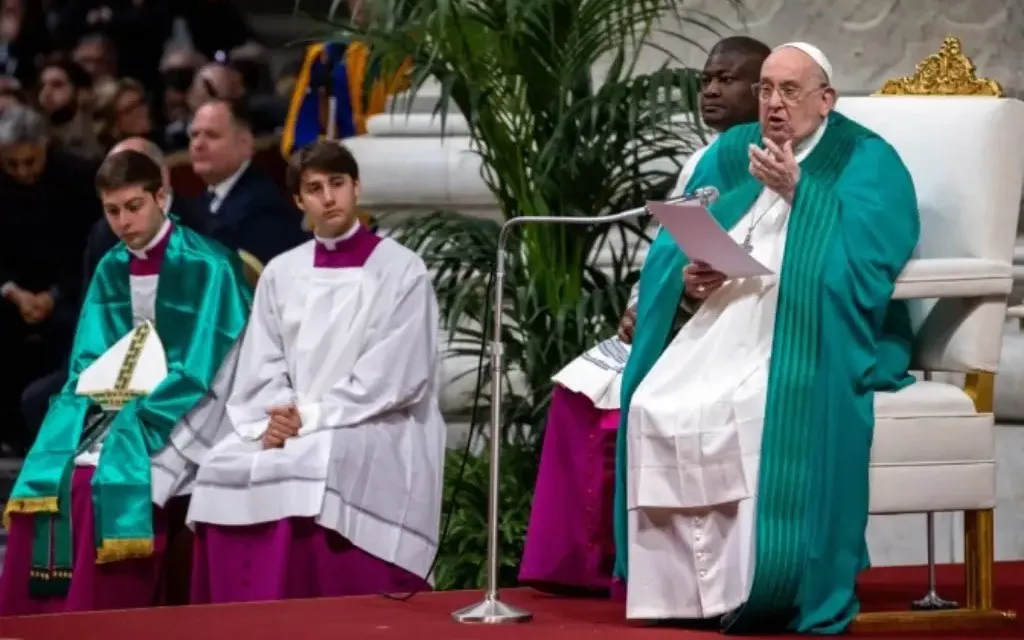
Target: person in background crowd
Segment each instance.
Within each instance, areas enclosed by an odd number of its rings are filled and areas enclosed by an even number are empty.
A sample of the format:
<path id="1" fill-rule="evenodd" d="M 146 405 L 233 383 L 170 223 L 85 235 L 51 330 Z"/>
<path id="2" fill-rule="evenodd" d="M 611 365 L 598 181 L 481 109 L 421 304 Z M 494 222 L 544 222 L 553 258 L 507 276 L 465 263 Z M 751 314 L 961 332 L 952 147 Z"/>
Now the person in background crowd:
<path id="1" fill-rule="evenodd" d="M 203 104 L 211 100 L 239 101 L 245 94 L 245 87 L 242 75 L 237 71 L 229 66 L 218 62 L 203 65 L 195 75 L 188 96 L 188 103 L 193 113 Z"/>
<path id="2" fill-rule="evenodd" d="M 24 105 L 26 102 L 23 93 L 22 85 L 16 78 L 7 76 L 0 76 L 0 112 L 2 112 L 6 107 L 19 104 Z"/>
<path id="3" fill-rule="evenodd" d="M 89 111 L 91 96 L 91 78 L 78 64 L 61 54 L 55 54 L 45 61 L 40 71 L 37 96 L 40 109 L 49 119 L 51 136 L 64 149 L 89 161 L 98 161 L 102 156 L 102 149 L 95 133 L 93 120 Z"/>
<path id="4" fill-rule="evenodd" d="M 232 68 L 219 62 L 203 64 L 194 72 L 185 96 L 184 112 L 180 119 L 169 125 L 165 139 L 165 148 L 171 150 L 187 149 L 190 142 L 188 130 L 193 114 L 205 102 L 215 99 L 220 99 L 234 102 L 243 100 L 245 90 L 242 75 Z"/>
<path id="5" fill-rule="evenodd" d="M 265 48 L 252 41 L 232 50 L 228 55 L 229 64 L 241 77 L 245 95 L 254 120 L 254 131 L 255 135 L 271 134 L 280 129 L 287 115 L 288 107 L 287 101 L 281 99 L 274 93 L 267 53 Z"/>
<path id="6" fill-rule="evenodd" d="M 154 94 L 159 91 L 159 63 L 165 43 L 172 34 L 172 17 L 168 0 L 75 0 L 65 5 L 60 18 L 60 30 L 67 42 L 73 42 L 88 34 L 103 34 L 118 58 L 118 76 L 135 78 Z"/>
<path id="7" fill-rule="evenodd" d="M 167 149 L 185 149 L 188 144 L 188 125 L 191 119 L 192 110 L 188 102 L 188 95 L 198 70 L 205 62 L 205 58 L 189 45 L 172 44 L 167 49 L 161 62 L 161 73 L 163 85 L 163 120 L 166 124 L 163 132 L 161 144 Z"/>
<path id="8" fill-rule="evenodd" d="M 438 405 L 439 317 L 430 275 L 418 255 L 392 240 L 379 237 L 358 222 L 356 211 L 359 188 L 359 168 L 349 151 L 336 141 L 321 141 L 298 152 L 288 168 L 288 183 L 294 200 L 311 221 L 316 238 L 270 261 L 259 282 L 225 419 L 231 432 L 201 461 L 189 510 L 189 523 L 196 523 L 192 603 L 231 602 L 405 592 L 430 588 L 427 579 L 438 544 L 446 427 Z"/>
<path id="9" fill-rule="evenodd" d="M 0 0 L 0 76 L 10 76 L 18 79 L 24 87 L 30 86 L 35 80 L 37 63 L 52 48 L 52 42 L 46 27 L 45 15 L 38 0 Z"/>
<path id="10" fill-rule="evenodd" d="M 97 90 L 103 85 L 112 83 L 117 79 L 119 62 L 116 52 L 110 40 L 105 36 L 98 34 L 89 34 L 78 40 L 72 51 L 72 59 L 86 71 L 92 80 L 93 89 Z"/>
<path id="11" fill-rule="evenodd" d="M 248 25 L 243 14 L 232 0 L 174 0 L 172 5 L 174 13 L 182 18 L 187 25 L 194 48 L 209 60 L 217 59 L 218 53 L 228 52 L 254 39 L 254 35 Z"/>
<path id="12" fill-rule="evenodd" d="M 303 65 L 303 57 L 290 59 L 284 63 L 280 70 L 274 86 L 274 93 L 280 99 L 289 102 L 294 92 L 298 77 Z"/>
<path id="13" fill-rule="evenodd" d="M 0 112 L 0 231 L 0 352 L 6 362 L 19 364 L 4 367 L 0 384 L 0 438 L 13 448 L 23 450 L 29 442 L 19 408 L 21 392 L 30 381 L 58 367 L 61 359 L 68 353 L 75 317 L 61 314 L 58 303 L 66 296 L 77 297 L 81 279 L 81 258 L 89 229 L 100 213 L 92 186 L 92 171 L 89 165 L 49 144 L 47 124 L 43 116 L 29 107 L 14 105 Z"/>
<path id="14" fill-rule="evenodd" d="M 96 117 L 100 141 L 106 146 L 111 146 L 129 137 L 154 138 L 153 122 L 145 90 L 142 84 L 130 78 L 124 78 L 117 81 L 113 91 L 97 100 Z"/>
<path id="15" fill-rule="evenodd" d="M 247 250 L 265 264 L 273 257 L 306 241 L 310 236 L 301 229 L 301 217 L 295 207 L 264 172 L 252 164 L 254 141 L 249 115 L 244 104 L 217 99 L 208 101 L 197 109 L 190 128 L 191 141 L 189 150 L 193 171 L 207 186 L 204 202 L 209 215 L 210 234 L 231 248 Z"/>
<path id="16" fill-rule="evenodd" d="M 605 341 L 573 361 L 555 376 L 533 506 L 519 578 L 522 582 L 548 589 L 605 592 L 611 587 L 614 552 L 612 525 L 615 438 L 619 422 L 619 388 L 633 333 L 637 291 L 633 292 L 617 336 Z M 740 36 L 723 39 L 712 48 L 703 68 L 700 97 L 701 116 L 705 125 L 720 133 L 740 123 L 755 122 L 758 115 L 758 102 L 751 88 L 758 80 L 761 66 L 771 51 L 766 44 L 751 38 Z M 679 182 L 673 191 L 679 193 L 686 185 Z"/>

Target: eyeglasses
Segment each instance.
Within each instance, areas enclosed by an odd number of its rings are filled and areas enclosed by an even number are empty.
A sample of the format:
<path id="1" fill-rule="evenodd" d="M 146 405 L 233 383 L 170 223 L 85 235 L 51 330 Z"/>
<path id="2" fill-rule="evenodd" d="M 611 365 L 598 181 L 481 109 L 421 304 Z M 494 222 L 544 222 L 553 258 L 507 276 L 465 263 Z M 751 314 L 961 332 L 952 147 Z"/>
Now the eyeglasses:
<path id="1" fill-rule="evenodd" d="M 794 105 L 815 92 L 829 88 L 828 83 L 823 83 L 810 89 L 804 89 L 798 86 L 786 84 L 778 87 L 769 84 L 761 83 L 755 83 L 751 87 L 754 95 L 760 100 L 765 102 L 769 101 L 774 93 L 778 90 L 782 102 L 788 105 Z"/>

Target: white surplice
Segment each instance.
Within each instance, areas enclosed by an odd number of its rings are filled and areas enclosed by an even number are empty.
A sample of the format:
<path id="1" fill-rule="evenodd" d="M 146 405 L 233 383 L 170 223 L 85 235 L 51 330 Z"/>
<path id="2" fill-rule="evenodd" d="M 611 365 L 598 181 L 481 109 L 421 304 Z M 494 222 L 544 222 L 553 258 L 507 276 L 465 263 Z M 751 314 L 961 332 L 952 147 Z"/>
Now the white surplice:
<path id="1" fill-rule="evenodd" d="M 634 393 L 628 416 L 629 454 L 628 458 L 629 558 L 627 617 L 637 619 L 706 618 L 724 614 L 740 606 L 749 594 L 753 558 L 754 510 L 771 349 L 778 290 L 776 275 L 728 281 L 705 301 L 673 339 Z M 775 193 L 764 188 L 748 213 L 729 233 L 741 243 L 753 224 L 752 255 L 777 274 L 781 270 L 790 206 Z M 824 125 L 796 152 L 797 162 L 802 161 L 822 137 Z"/>
<path id="2" fill-rule="evenodd" d="M 446 430 L 439 408 L 439 320 L 434 291 L 426 267 L 418 256 L 390 239 L 382 239 L 362 268 L 314 268 L 314 240 L 279 256 L 268 264 L 257 287 L 253 313 L 243 343 L 236 383 L 227 408 L 235 431 L 214 448 L 201 464 L 190 507 L 188 522 L 238 526 L 275 521 L 291 517 L 313 517 L 319 525 L 334 530 L 364 551 L 426 578 L 438 545 Z M 298 436 L 287 440 L 283 448 L 263 450 L 259 440 L 268 425 L 267 409 L 291 403 L 298 405 L 303 425 Z"/>
<path id="3" fill-rule="evenodd" d="M 208 392 L 172 431 L 169 445 L 152 457 L 152 501 L 159 506 L 164 506 L 169 498 L 189 493 L 200 461 L 218 441 L 231 431 L 225 420 L 227 400 L 234 378 L 241 340 L 236 342 L 222 364 Z M 130 275 L 131 308 L 134 328 L 148 321 L 154 325 L 157 333 L 149 339 L 159 338 L 159 328 L 156 324 L 157 289 L 160 275 L 142 276 Z M 77 456 L 75 462 L 76 466 L 96 466 L 99 460 L 103 437 L 90 448 Z M 172 229 L 171 223 L 167 221 L 147 247 L 138 251 L 128 250 L 134 255 L 145 260 L 147 252 L 161 242 Z M 120 361 L 111 363 L 109 375 L 111 380 L 116 379 L 120 366 Z M 148 365 L 144 357 L 139 363 L 140 368 Z"/>
<path id="4" fill-rule="evenodd" d="M 622 342 L 616 335 L 601 342 L 570 362 L 553 377 L 553 382 L 571 391 L 585 396 L 590 399 L 596 408 L 603 410 L 619 410 L 622 375 L 631 350 L 631 345 Z M 668 198 L 678 197 L 683 193 L 689 179 L 706 148 L 702 148 L 693 153 L 684 164 L 676 183 Z M 634 284 L 628 303 L 628 308 L 635 308 L 639 294 L 639 286 Z"/>

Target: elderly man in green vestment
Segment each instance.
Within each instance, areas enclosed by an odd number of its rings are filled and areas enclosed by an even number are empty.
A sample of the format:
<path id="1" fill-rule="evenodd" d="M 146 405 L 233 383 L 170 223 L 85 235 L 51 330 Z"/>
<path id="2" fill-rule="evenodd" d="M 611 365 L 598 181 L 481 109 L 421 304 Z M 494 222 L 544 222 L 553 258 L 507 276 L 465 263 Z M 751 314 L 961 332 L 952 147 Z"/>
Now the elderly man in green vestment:
<path id="1" fill-rule="evenodd" d="M 167 543 L 165 504 L 172 496 L 188 494 L 199 460 L 222 435 L 226 400 L 234 374 L 238 347 L 251 307 L 251 290 L 244 279 L 237 256 L 224 247 L 180 225 L 164 213 L 167 198 L 159 165 L 145 154 L 129 150 L 112 153 L 97 172 L 96 183 L 109 224 L 121 242 L 100 260 L 87 292 L 77 327 L 66 386 L 55 396 L 4 512 L 9 538 L 0 585 L 0 616 L 150 606 L 157 604 L 161 559 Z"/>
<path id="2" fill-rule="evenodd" d="M 724 228 L 778 276 L 731 279 L 703 264 L 690 262 L 664 230 L 655 239 L 642 270 L 634 343 L 622 384 L 623 425 L 619 429 L 615 528 L 618 578 L 626 580 L 628 618 L 711 620 L 733 633 L 785 631 L 824 634 L 843 632 L 858 611 L 854 579 L 867 564 L 864 536 L 868 513 L 868 476 L 875 392 L 896 390 L 907 384 L 912 335 L 906 305 L 891 300 L 896 281 L 918 242 L 919 217 L 912 179 L 896 151 L 875 133 L 835 112 L 831 65 L 819 49 L 803 42 L 778 46 L 763 64 L 758 85 L 759 123 L 733 127 L 688 163 L 688 190 L 713 185 L 721 194 L 710 210 Z M 669 335 L 678 312 L 686 320 L 675 336 Z"/>

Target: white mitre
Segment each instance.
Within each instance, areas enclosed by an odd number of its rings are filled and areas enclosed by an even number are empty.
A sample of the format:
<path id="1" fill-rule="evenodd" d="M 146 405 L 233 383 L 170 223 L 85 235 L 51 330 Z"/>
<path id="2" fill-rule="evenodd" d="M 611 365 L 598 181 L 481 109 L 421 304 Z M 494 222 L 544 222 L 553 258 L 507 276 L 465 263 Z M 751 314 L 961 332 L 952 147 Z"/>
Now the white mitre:
<path id="1" fill-rule="evenodd" d="M 778 51 L 785 48 L 793 48 L 801 51 L 811 58 L 821 69 L 825 75 L 827 82 L 832 83 L 833 71 L 832 66 L 823 52 L 818 48 L 808 43 L 802 42 L 791 42 L 777 46 L 773 51 Z"/>
<path id="2" fill-rule="evenodd" d="M 118 410 L 130 397 L 148 395 L 167 375 L 167 364 L 165 350 L 154 327 L 148 320 L 134 328 L 98 358 L 79 375 L 75 394 L 92 396 L 106 410 Z"/>

